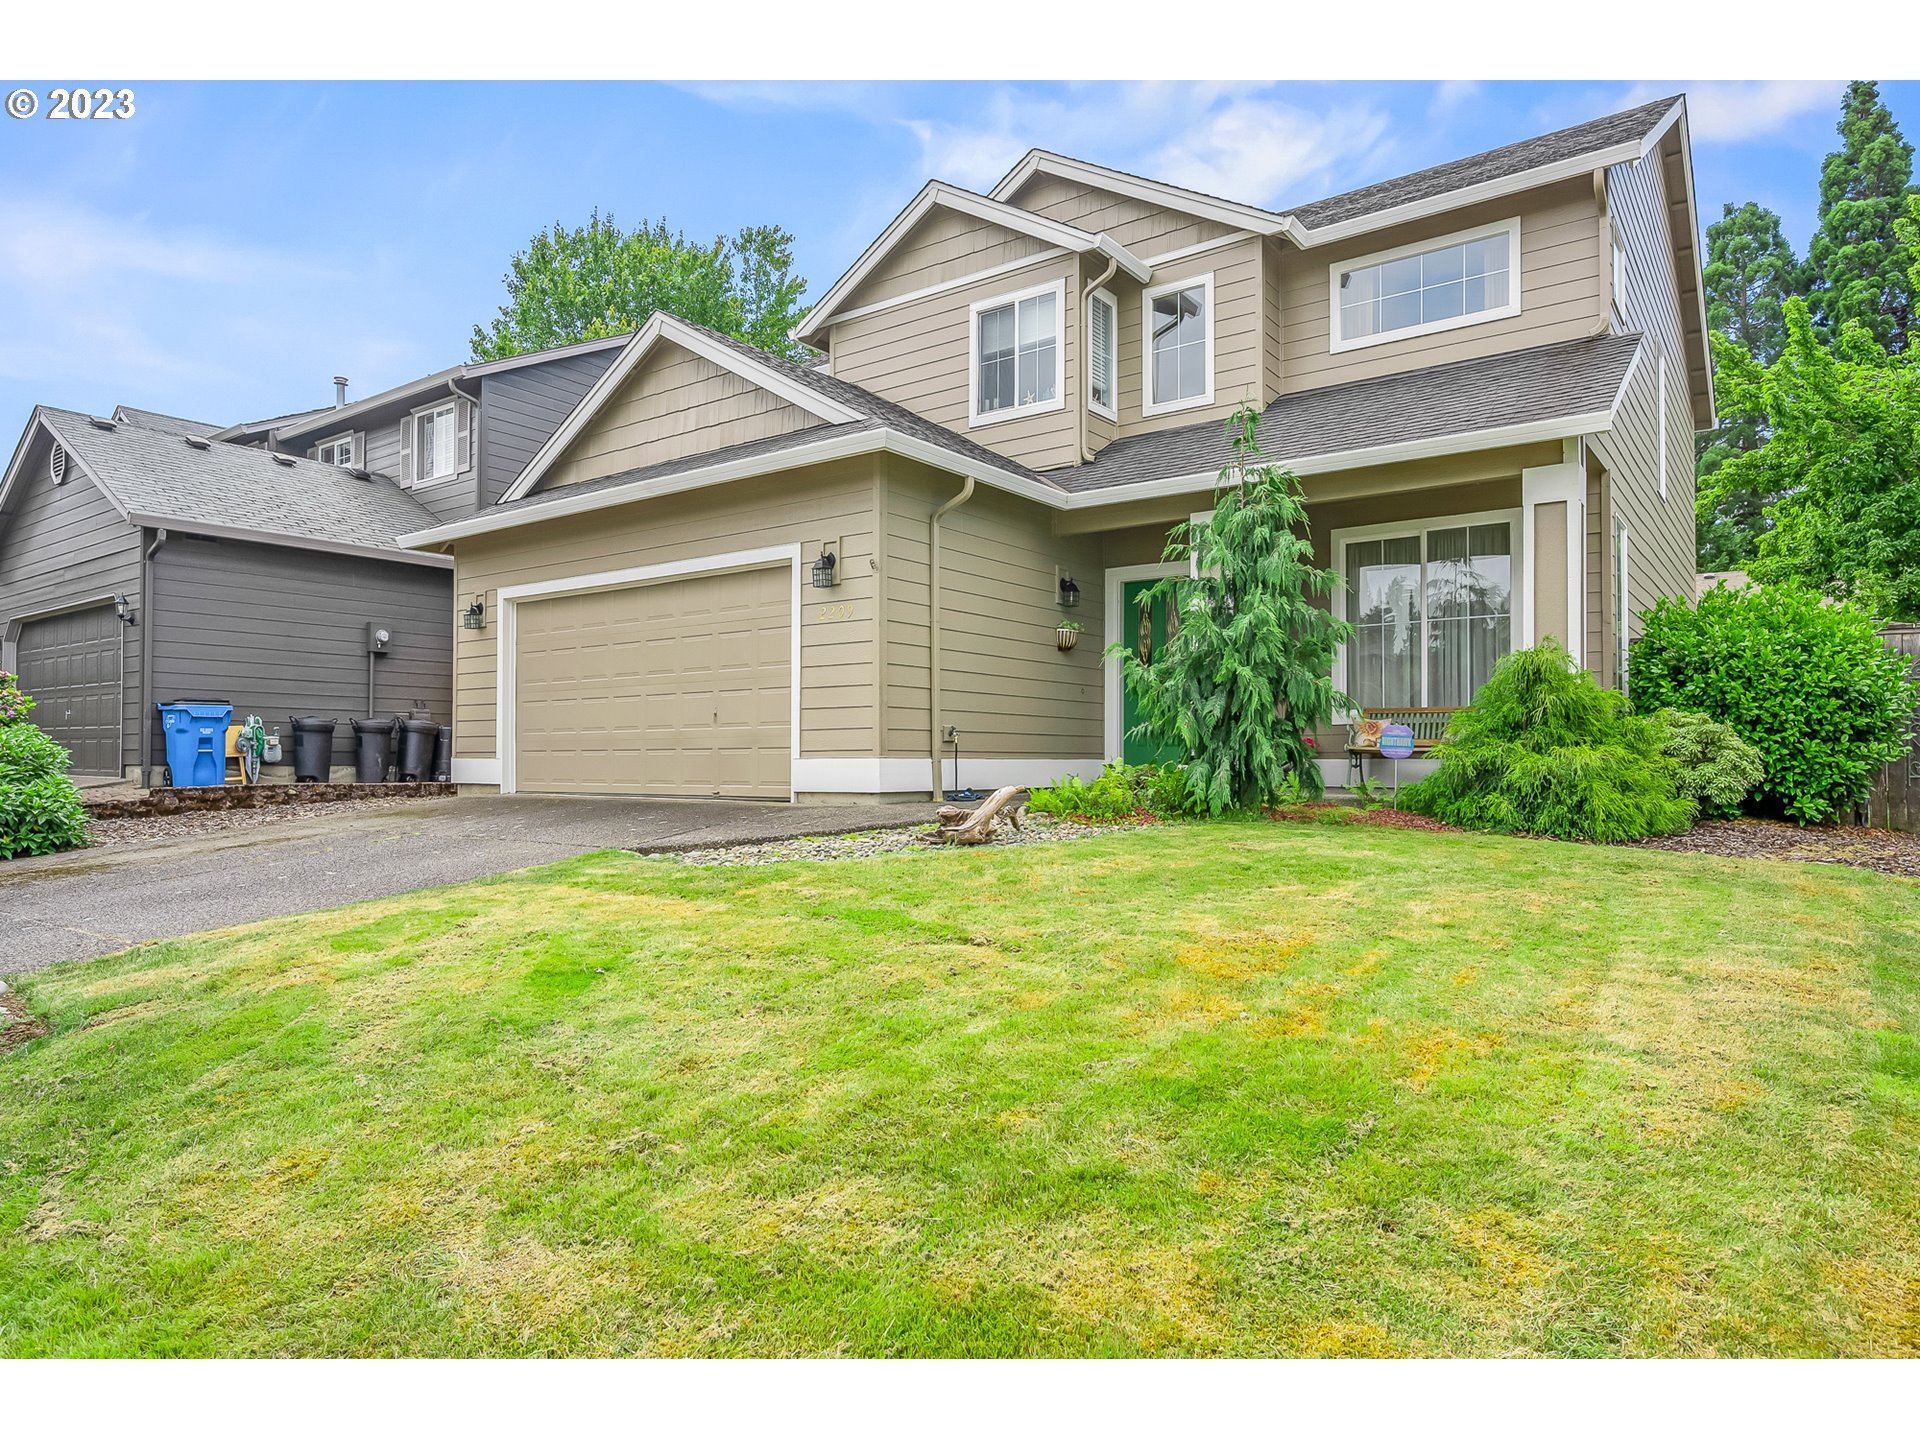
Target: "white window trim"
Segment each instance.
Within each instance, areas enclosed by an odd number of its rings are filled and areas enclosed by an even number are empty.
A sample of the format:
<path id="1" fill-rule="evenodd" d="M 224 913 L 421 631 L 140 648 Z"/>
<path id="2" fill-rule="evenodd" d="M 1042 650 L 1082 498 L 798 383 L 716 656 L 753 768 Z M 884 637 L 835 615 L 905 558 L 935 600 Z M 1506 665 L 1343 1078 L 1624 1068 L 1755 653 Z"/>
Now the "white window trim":
<path id="1" fill-rule="evenodd" d="M 1119 362 L 1118 352 L 1119 338 L 1119 317 L 1117 301 L 1109 291 L 1099 287 L 1091 293 L 1085 319 L 1087 339 L 1087 405 L 1090 412 L 1117 423 L 1118 419 Z M 1093 400 L 1094 370 L 1093 309 L 1095 303 L 1103 303 L 1108 307 L 1111 318 L 1110 335 L 1111 353 L 1109 357 L 1110 387 L 1110 404 L 1102 405 Z"/>
<path id="2" fill-rule="evenodd" d="M 1610 303 L 1614 317 L 1624 325 L 1627 311 L 1626 303 L 1629 259 L 1624 239 L 1617 224 L 1610 227 Z"/>
<path id="3" fill-rule="evenodd" d="M 315 441 L 309 451 L 309 457 L 318 460 L 320 451 L 330 445 L 337 445 L 345 440 L 353 443 L 354 458 L 349 464 L 354 467 L 364 468 L 363 444 L 359 432 L 348 431 L 340 433 Z"/>
<path id="4" fill-rule="evenodd" d="M 1630 530 L 1624 518 L 1615 518 L 1614 534 L 1616 549 L 1612 577 L 1615 588 L 1612 619 L 1615 625 L 1613 679 L 1622 694 L 1628 693 L 1629 678 L 1628 658 L 1631 617 Z"/>
<path id="5" fill-rule="evenodd" d="M 1659 496 L 1664 501 L 1668 498 L 1669 457 L 1668 413 L 1669 403 L 1667 359 L 1663 349 L 1658 358 L 1658 436 L 1657 441 L 1659 448 L 1658 476 Z"/>
<path id="6" fill-rule="evenodd" d="M 1209 271 L 1148 287 L 1142 293 L 1141 363 L 1142 418 L 1212 406 L 1215 396 L 1216 352 L 1215 293 L 1213 272 Z M 1207 387 L 1200 396 L 1160 403 L 1153 400 L 1152 306 L 1155 298 L 1195 287 L 1204 288 L 1204 300 Z"/>
<path id="7" fill-rule="evenodd" d="M 459 420 L 458 399 L 448 398 L 416 408 L 410 412 L 406 423 L 414 428 L 411 441 L 414 475 L 412 483 L 414 488 L 424 488 L 458 479 L 466 471 L 458 468 L 457 452 Z M 455 469 L 429 477 L 421 473 L 422 450 L 418 425 L 420 418 L 451 410 L 454 417 L 455 447 Z"/>
<path id="8" fill-rule="evenodd" d="M 1424 545 L 1424 531 L 1503 522 L 1509 524 L 1513 569 L 1513 592 L 1510 598 L 1510 648 L 1523 649 L 1531 640 L 1523 632 L 1522 596 L 1531 592 L 1532 578 L 1526 554 L 1525 507 L 1420 518 L 1339 529 L 1329 534 L 1331 568 L 1339 577 L 1340 619 L 1351 621 L 1352 579 L 1346 572 L 1346 551 L 1348 544 L 1420 534 Z M 1333 669 L 1334 688 L 1344 694 L 1347 690 L 1347 644 L 1337 646 Z M 1425 701 L 1424 629 L 1427 619 L 1422 597 L 1423 656 L 1421 668 L 1422 705 Z M 1333 717 L 1344 724 L 1355 713 L 1340 711 Z"/>
<path id="9" fill-rule="evenodd" d="M 1521 220 L 1517 217 L 1333 262 L 1328 266 L 1329 330 L 1329 353 L 1339 353 L 1429 335 L 1512 317 L 1522 313 Z M 1509 302 L 1504 306 L 1352 339 L 1341 334 L 1340 274 L 1496 235 L 1504 232 L 1509 238 Z"/>
<path id="10" fill-rule="evenodd" d="M 1067 394 L 1065 281 L 1063 277 L 1040 285 L 974 302 L 970 307 L 968 318 L 968 428 L 977 428 L 1061 410 L 1065 407 Z M 1055 339 L 1057 372 L 1054 399 L 1023 405 L 1017 402 L 1012 407 L 983 414 L 979 409 L 979 317 L 982 312 L 1013 304 L 1016 308 L 1015 353 L 1017 374 L 1018 347 L 1017 306 L 1022 300 L 1049 293 L 1055 297 Z"/>

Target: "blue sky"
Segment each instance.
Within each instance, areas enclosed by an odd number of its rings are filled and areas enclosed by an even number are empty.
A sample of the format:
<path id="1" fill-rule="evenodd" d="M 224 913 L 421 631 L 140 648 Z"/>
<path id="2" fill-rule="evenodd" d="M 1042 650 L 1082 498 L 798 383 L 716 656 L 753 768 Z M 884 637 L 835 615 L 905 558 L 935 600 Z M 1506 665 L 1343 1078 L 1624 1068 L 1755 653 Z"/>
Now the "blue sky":
<path id="1" fill-rule="evenodd" d="M 119 402 L 227 423 L 330 402 L 332 374 L 348 374 L 359 396 L 464 359 L 471 326 L 495 313 L 507 258 L 545 224 L 581 221 L 595 205 L 627 221 L 662 216 L 697 237 L 773 221 L 796 233 L 799 265 L 817 297 L 930 175 L 983 189 L 1033 143 L 1258 203 L 1285 205 L 1406 172 L 1683 89 L 1690 93 L 1702 221 L 1718 216 L 1722 201 L 1756 199 L 1780 211 L 1796 247 L 1812 232 L 1820 158 L 1834 146 L 1840 82 L 1121 84 L 316 84 L 141 84 L 133 120 L 78 123 L 0 120 L 0 413 L 19 426 L 36 401 L 107 414 Z M 1920 138 L 1920 83 L 1882 86 L 1906 133 Z"/>

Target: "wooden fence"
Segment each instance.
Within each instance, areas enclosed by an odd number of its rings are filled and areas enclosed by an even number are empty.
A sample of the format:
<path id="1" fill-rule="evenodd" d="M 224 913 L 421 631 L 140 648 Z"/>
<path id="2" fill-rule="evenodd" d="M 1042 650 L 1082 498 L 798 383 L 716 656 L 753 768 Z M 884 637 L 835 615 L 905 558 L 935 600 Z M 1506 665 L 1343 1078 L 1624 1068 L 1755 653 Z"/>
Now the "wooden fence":
<path id="1" fill-rule="evenodd" d="M 1920 833 L 1920 712 L 1916 712 L 1908 727 L 1909 749 L 1904 757 L 1883 769 L 1873 785 L 1863 808 L 1863 822 L 1876 827 Z M 1881 632 L 1888 645 L 1910 659 L 1910 673 L 1920 678 L 1920 625 L 1891 625 Z"/>

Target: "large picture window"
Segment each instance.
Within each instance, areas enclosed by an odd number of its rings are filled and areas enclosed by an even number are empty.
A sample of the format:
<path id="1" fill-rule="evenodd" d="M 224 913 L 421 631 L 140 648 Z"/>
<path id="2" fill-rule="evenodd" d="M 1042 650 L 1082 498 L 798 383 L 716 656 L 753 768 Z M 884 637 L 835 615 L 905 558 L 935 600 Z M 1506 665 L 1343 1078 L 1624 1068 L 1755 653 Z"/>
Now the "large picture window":
<path id="1" fill-rule="evenodd" d="M 1057 283 L 1040 290 L 975 305 L 972 312 L 973 389 L 970 419 L 974 424 L 1010 418 L 1021 414 L 1060 408 L 1064 402 L 1060 387 L 1060 327 L 1064 288 Z"/>
<path id="2" fill-rule="evenodd" d="M 1338 351 L 1455 328 L 1519 312 L 1519 223 L 1516 219 L 1482 231 L 1465 232 L 1416 246 L 1337 263 L 1330 268 L 1332 325 L 1331 350 Z"/>
<path id="3" fill-rule="evenodd" d="M 1514 521 L 1504 519 L 1447 523 L 1345 542 L 1341 558 L 1354 637 L 1347 647 L 1344 690 L 1361 707 L 1464 707 L 1512 647 L 1512 609 L 1515 574 L 1513 547 Z"/>

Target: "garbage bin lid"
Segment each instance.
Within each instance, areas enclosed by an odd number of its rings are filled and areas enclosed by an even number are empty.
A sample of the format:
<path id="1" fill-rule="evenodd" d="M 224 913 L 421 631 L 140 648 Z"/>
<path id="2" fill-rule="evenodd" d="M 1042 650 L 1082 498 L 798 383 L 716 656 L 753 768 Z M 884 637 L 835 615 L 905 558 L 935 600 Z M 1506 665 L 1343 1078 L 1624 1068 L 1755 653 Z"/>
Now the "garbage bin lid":
<path id="1" fill-rule="evenodd" d="M 410 733 L 423 734 L 436 734 L 440 728 L 439 723 L 429 720 L 408 718 L 401 722 L 404 728 Z"/>
<path id="2" fill-rule="evenodd" d="M 156 703 L 161 706 L 195 706 L 232 708 L 232 702 L 224 699 L 213 699 L 202 697 L 187 697 L 177 699 L 163 700 Z"/>
<path id="3" fill-rule="evenodd" d="M 290 723 L 297 728 L 335 728 L 339 722 L 334 718 L 315 716 L 294 716 L 290 718 Z"/>

